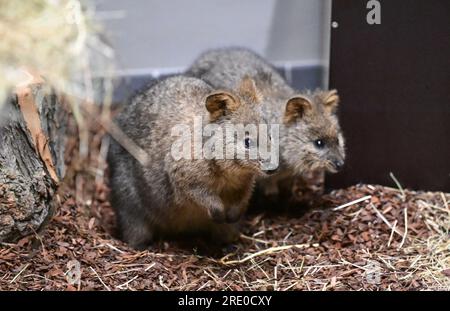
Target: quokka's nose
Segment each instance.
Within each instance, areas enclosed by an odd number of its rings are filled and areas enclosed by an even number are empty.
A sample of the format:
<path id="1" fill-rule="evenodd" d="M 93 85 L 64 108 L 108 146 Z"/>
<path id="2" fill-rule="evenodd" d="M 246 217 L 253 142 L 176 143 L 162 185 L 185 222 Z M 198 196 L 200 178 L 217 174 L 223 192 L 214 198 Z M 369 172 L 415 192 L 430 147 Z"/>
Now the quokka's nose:
<path id="1" fill-rule="evenodd" d="M 337 171 L 340 171 L 344 165 L 344 162 L 341 160 L 334 160 L 333 163 L 334 166 Z"/>

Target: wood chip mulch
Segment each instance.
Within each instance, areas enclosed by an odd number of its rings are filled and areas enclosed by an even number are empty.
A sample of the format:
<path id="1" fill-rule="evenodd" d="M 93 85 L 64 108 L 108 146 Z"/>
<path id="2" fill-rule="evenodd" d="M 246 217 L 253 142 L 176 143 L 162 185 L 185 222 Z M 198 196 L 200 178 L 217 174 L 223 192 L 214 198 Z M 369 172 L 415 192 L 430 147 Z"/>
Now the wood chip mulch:
<path id="1" fill-rule="evenodd" d="M 61 205 L 44 230 L 12 244 L 2 243 L 0 247 L 0 290 L 7 290 L 394 290 L 450 290 L 450 194 L 412 191 L 373 185 L 358 185 L 322 196 L 320 205 L 308 210 L 301 217 L 261 212 L 247 215 L 242 224 L 242 238 L 232 246 L 212 252 L 186 247 L 176 242 L 159 242 L 146 251 L 135 251 L 114 237 L 114 216 L 107 199 L 108 189 L 99 170 L 91 172 L 92 178 L 86 178 L 82 175 L 73 176 L 60 196 Z M 365 197 L 366 200 L 344 207 L 339 206 Z M 106 141 L 99 138 L 96 144 L 101 145 Z"/>

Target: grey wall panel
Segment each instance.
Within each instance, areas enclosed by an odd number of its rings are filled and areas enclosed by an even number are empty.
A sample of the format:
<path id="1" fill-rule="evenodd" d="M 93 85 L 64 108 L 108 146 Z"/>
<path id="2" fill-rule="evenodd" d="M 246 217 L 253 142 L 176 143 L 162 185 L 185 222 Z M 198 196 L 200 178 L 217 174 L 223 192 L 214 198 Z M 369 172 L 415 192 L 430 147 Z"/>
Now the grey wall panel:
<path id="1" fill-rule="evenodd" d="M 276 61 L 278 65 L 284 62 L 292 62 L 296 65 L 305 65 L 309 66 L 326 64 L 327 52 L 326 42 L 322 41 L 328 28 L 325 25 L 327 17 L 326 7 L 330 0 L 146 0 L 132 0 L 128 1 L 112 0 L 96 0 L 97 7 L 109 37 L 117 51 L 119 69 L 129 74 L 147 74 L 151 71 L 164 72 L 188 66 L 198 54 L 207 49 L 224 46 L 246 46 L 267 57 L 271 61 Z"/>
<path id="2" fill-rule="evenodd" d="M 127 1 L 109 0 L 107 1 L 98 1 L 98 11 L 109 12 L 122 12 L 123 18 L 105 20 L 106 28 L 117 51 L 120 69 L 133 73 L 138 73 L 149 69 L 174 68 L 187 66 L 203 50 L 216 47 L 232 45 L 240 45 L 249 47 L 263 54 L 267 44 L 275 0 L 248 0 L 244 1 L 226 0 L 152 0 L 148 1 L 136 0 Z"/>
<path id="3" fill-rule="evenodd" d="M 123 78 L 116 91 L 116 100 L 121 101 L 154 77 L 162 76 L 184 70 L 200 53 L 208 49 L 227 46 L 244 46 L 254 50 L 275 64 L 285 75 L 290 83 L 299 90 L 323 86 L 327 74 L 329 18 L 330 0 L 132 0 L 128 1 L 114 0 L 95 0 L 97 12 L 117 55 L 117 70 Z"/>

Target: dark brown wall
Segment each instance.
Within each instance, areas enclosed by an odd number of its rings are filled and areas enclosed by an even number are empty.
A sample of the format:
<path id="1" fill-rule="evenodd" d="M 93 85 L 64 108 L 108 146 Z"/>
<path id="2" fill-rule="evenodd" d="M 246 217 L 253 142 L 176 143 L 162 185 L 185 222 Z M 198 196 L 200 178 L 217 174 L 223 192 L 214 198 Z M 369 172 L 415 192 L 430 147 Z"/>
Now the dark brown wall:
<path id="1" fill-rule="evenodd" d="M 333 0 L 332 20 L 338 22 L 338 27 L 331 29 L 330 87 L 338 89 L 341 96 L 340 116 L 347 143 L 348 157 L 345 169 L 341 174 L 329 176 L 327 184 L 329 188 L 343 187 L 360 182 L 375 183 L 394 186 L 388 172 L 393 172 L 404 186 L 417 189 L 450 191 L 450 0 L 397 0 L 381 1 L 381 25 L 368 25 L 366 21 L 366 0 Z"/>

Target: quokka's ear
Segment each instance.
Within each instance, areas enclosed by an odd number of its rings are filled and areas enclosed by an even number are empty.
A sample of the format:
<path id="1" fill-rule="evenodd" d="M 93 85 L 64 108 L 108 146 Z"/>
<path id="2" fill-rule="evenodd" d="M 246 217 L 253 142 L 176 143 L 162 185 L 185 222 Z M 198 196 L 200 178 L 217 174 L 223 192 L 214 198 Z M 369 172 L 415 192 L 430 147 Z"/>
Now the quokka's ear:
<path id="1" fill-rule="evenodd" d="M 244 76 L 239 85 L 238 89 L 239 95 L 250 100 L 250 101 L 254 103 L 258 103 L 261 101 L 262 97 L 259 91 L 256 86 L 255 82 L 250 76 L 246 75 L 247 76 Z"/>
<path id="2" fill-rule="evenodd" d="M 340 101 L 339 94 L 338 96 L 337 90 L 334 89 L 323 93 L 323 103 L 326 109 L 330 112 L 335 112 L 337 108 Z"/>
<path id="3" fill-rule="evenodd" d="M 312 105 L 309 99 L 303 96 L 298 95 L 289 99 L 286 105 L 285 115 L 284 118 L 285 123 L 289 123 L 293 122 L 297 119 L 303 117 L 311 111 L 312 107 Z"/>
<path id="4" fill-rule="evenodd" d="M 211 118 L 213 121 L 223 116 L 228 112 L 234 111 L 240 106 L 240 102 L 235 96 L 230 93 L 223 91 L 217 91 L 206 96 L 205 103 L 206 108 L 210 114 Z"/>

